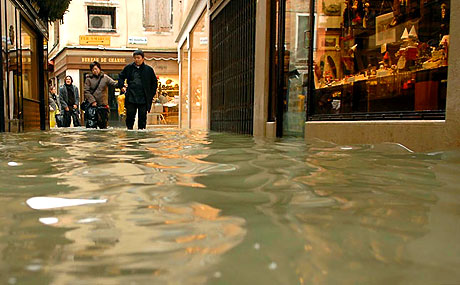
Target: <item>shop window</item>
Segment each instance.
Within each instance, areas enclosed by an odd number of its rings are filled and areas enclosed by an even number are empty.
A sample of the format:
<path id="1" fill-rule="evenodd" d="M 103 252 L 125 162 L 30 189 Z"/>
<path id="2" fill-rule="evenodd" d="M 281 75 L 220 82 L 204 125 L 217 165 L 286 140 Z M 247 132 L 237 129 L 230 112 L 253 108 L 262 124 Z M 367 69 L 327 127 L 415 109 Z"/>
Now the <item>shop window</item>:
<path id="1" fill-rule="evenodd" d="M 207 69 L 208 61 L 208 32 L 204 14 L 203 14 L 191 32 L 191 39 L 190 37 L 191 45 L 191 76 L 190 80 L 191 86 L 190 85 L 191 99 L 190 107 L 191 117 L 191 128 L 200 129 L 206 129 L 207 93 L 207 73 L 202 71 Z"/>
<path id="2" fill-rule="evenodd" d="M 116 7 L 97 7 L 87 6 L 88 16 L 88 32 L 116 32 Z"/>
<path id="3" fill-rule="evenodd" d="M 162 32 L 167 32 L 171 31 L 172 27 L 173 19 L 173 4 L 172 0 L 143 0 L 143 7 L 144 15 L 143 24 L 146 29 L 151 31 Z"/>
<path id="4" fill-rule="evenodd" d="M 178 75 L 162 75 L 158 77 L 158 86 L 157 93 L 154 99 L 154 108 L 157 108 L 158 113 L 161 113 L 161 117 L 157 117 L 157 124 L 179 125 L 179 102 L 180 104 L 179 95 L 179 79 Z"/>
<path id="5" fill-rule="evenodd" d="M 22 73 L 23 93 L 23 97 L 29 99 L 35 100 L 39 100 L 38 76 L 38 72 L 39 62 L 38 63 L 37 36 L 30 27 L 26 24 L 22 22 L 21 29 L 21 43 L 22 65 Z"/>
<path id="6" fill-rule="evenodd" d="M 313 67 L 314 79 L 313 93 L 310 99 L 310 108 L 308 116 L 310 120 L 413 119 L 442 119 L 445 115 L 448 61 L 450 0 L 349 0 L 316 0 L 316 9 L 319 18 L 314 28 L 318 37 L 314 44 Z"/>

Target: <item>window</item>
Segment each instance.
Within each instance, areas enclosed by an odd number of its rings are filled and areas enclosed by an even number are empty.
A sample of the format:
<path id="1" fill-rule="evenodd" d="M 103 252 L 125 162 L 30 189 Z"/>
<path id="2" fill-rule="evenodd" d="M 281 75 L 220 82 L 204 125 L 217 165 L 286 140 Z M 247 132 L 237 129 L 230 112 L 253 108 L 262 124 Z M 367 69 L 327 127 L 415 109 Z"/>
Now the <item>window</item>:
<path id="1" fill-rule="evenodd" d="M 447 53 L 449 44 L 449 13 L 450 1 L 422 0 L 399 1 L 355 0 L 316 0 L 316 9 L 319 13 L 319 21 L 315 25 L 318 37 L 314 45 L 314 88 L 311 100 L 309 120 L 336 120 L 443 119 L 445 115 L 448 61 Z"/>
<path id="2" fill-rule="evenodd" d="M 88 6 L 88 28 L 89 32 L 116 32 L 116 18 L 115 7 L 94 7 Z"/>
<path id="3" fill-rule="evenodd" d="M 163 32 L 167 32 L 171 31 L 173 18 L 172 17 L 172 6 L 172 0 L 144 0 L 144 19 L 143 23 L 145 28 L 152 31 Z"/>
<path id="4" fill-rule="evenodd" d="M 204 14 L 203 14 L 200 19 L 192 30 L 190 39 L 191 47 L 191 59 L 190 63 L 191 67 L 190 92 L 190 96 L 191 128 L 202 129 L 206 129 L 206 123 L 207 99 L 207 73 L 202 71 L 207 69 L 208 49 L 208 34 L 206 22 Z"/>
<path id="5" fill-rule="evenodd" d="M 28 99 L 39 100 L 38 75 L 38 67 L 37 40 L 37 36 L 29 26 L 22 22 L 21 27 L 21 42 L 22 64 L 23 86 L 23 97 Z"/>

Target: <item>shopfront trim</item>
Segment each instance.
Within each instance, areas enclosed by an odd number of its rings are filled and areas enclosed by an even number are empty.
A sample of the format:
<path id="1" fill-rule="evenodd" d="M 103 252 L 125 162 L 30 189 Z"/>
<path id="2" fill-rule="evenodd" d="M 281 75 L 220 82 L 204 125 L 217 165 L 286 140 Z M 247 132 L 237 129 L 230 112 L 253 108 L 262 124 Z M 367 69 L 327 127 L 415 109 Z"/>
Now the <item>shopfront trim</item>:
<path id="1" fill-rule="evenodd" d="M 203 0 L 196 0 L 190 10 L 189 14 L 188 14 L 176 39 L 176 44 L 177 42 L 179 47 L 183 45 L 189 34 L 200 18 L 203 13 L 208 10 L 207 2 L 209 1 Z"/>
<path id="2" fill-rule="evenodd" d="M 42 36 L 48 39 L 48 30 L 47 23 L 43 22 L 43 20 L 39 18 L 38 14 L 32 6 L 28 1 L 20 0 L 8 0 L 14 3 L 19 7 L 20 7 L 21 12 L 25 15 L 33 27 L 34 26 L 42 35 Z"/>
<path id="3" fill-rule="evenodd" d="M 48 101 L 46 84 L 47 80 L 47 64 L 48 60 L 46 45 L 48 34 L 47 27 L 39 17 L 37 11 L 27 1 L 9 0 L 2 0 L 4 5 L 0 12 L 2 29 L 1 33 L 2 43 L 2 54 L 0 58 L 2 63 L 0 102 L 0 132 L 6 131 L 17 132 L 27 130 L 47 130 L 48 114 L 47 107 Z"/>
<path id="4" fill-rule="evenodd" d="M 219 13 L 233 0 L 222 0 L 218 1 L 214 1 L 217 2 L 211 6 L 210 9 L 210 14 L 211 20 L 214 20 L 215 17 L 219 15 Z"/>
<path id="5" fill-rule="evenodd" d="M 381 112 L 363 113 L 359 113 L 329 114 L 314 115 L 308 117 L 309 121 L 356 121 L 379 120 L 399 120 L 397 119 L 406 120 L 445 120 L 445 111 L 403 111 L 401 112 Z"/>
<path id="6" fill-rule="evenodd" d="M 106 50 L 102 51 L 95 49 L 70 49 L 64 48 L 58 55 L 53 58 L 55 62 L 54 66 L 55 74 L 59 75 L 69 69 L 78 69 L 85 70 L 89 68 L 89 64 L 95 61 L 100 62 L 103 69 L 119 70 L 121 71 L 125 66 L 133 61 L 132 50 L 122 51 L 119 50 L 115 51 Z M 146 63 L 153 66 L 156 74 L 171 75 L 178 75 L 178 64 L 176 52 L 154 52 L 144 51 L 145 55 Z"/>
<path id="7" fill-rule="evenodd" d="M 1 52 L 0 55 L 1 72 L 0 73 L 0 81 L 2 84 L 0 90 L 0 132 L 5 132 L 5 97 L 3 85 L 4 80 L 3 79 L 3 75 L 5 71 L 3 69 L 3 52 Z M 0 5 L 0 25 L 3 25 L 3 16 L 4 14 Z M 0 27 L 0 39 L 4 38 L 3 37 L 3 27 Z M 0 47 L 3 51 L 3 46 L 0 46 Z"/>

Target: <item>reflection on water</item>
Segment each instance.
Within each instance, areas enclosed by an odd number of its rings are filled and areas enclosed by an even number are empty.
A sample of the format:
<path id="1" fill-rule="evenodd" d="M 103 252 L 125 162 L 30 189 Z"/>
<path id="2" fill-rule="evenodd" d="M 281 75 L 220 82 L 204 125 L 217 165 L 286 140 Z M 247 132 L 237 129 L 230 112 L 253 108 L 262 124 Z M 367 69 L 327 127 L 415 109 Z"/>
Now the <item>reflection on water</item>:
<path id="1" fill-rule="evenodd" d="M 37 210 L 50 209 L 67 207 L 84 205 L 91 204 L 96 204 L 103 203 L 107 202 L 107 199 L 98 199 L 100 200 L 92 199 L 69 199 L 63 198 L 41 197 L 34 197 L 27 200 L 26 204 L 33 209 Z"/>
<path id="2" fill-rule="evenodd" d="M 455 284 L 460 281 L 459 212 L 458 174 L 460 169 L 460 152 L 419 154 L 394 144 L 351 146 L 339 146 L 323 142 L 288 139 L 273 141 L 231 135 L 170 129 L 144 131 L 67 129 L 25 134 L 1 134 L 0 139 L 0 284 L 392 284 Z"/>

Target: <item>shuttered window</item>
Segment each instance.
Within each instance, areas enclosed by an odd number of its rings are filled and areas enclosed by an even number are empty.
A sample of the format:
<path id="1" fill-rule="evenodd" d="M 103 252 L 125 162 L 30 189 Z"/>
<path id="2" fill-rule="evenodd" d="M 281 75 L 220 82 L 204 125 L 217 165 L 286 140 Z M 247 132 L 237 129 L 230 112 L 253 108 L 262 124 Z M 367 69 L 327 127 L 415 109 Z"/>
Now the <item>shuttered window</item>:
<path id="1" fill-rule="evenodd" d="M 144 0 L 144 27 L 149 30 L 154 31 L 162 32 L 166 31 L 170 31 L 172 28 L 172 0 Z"/>

